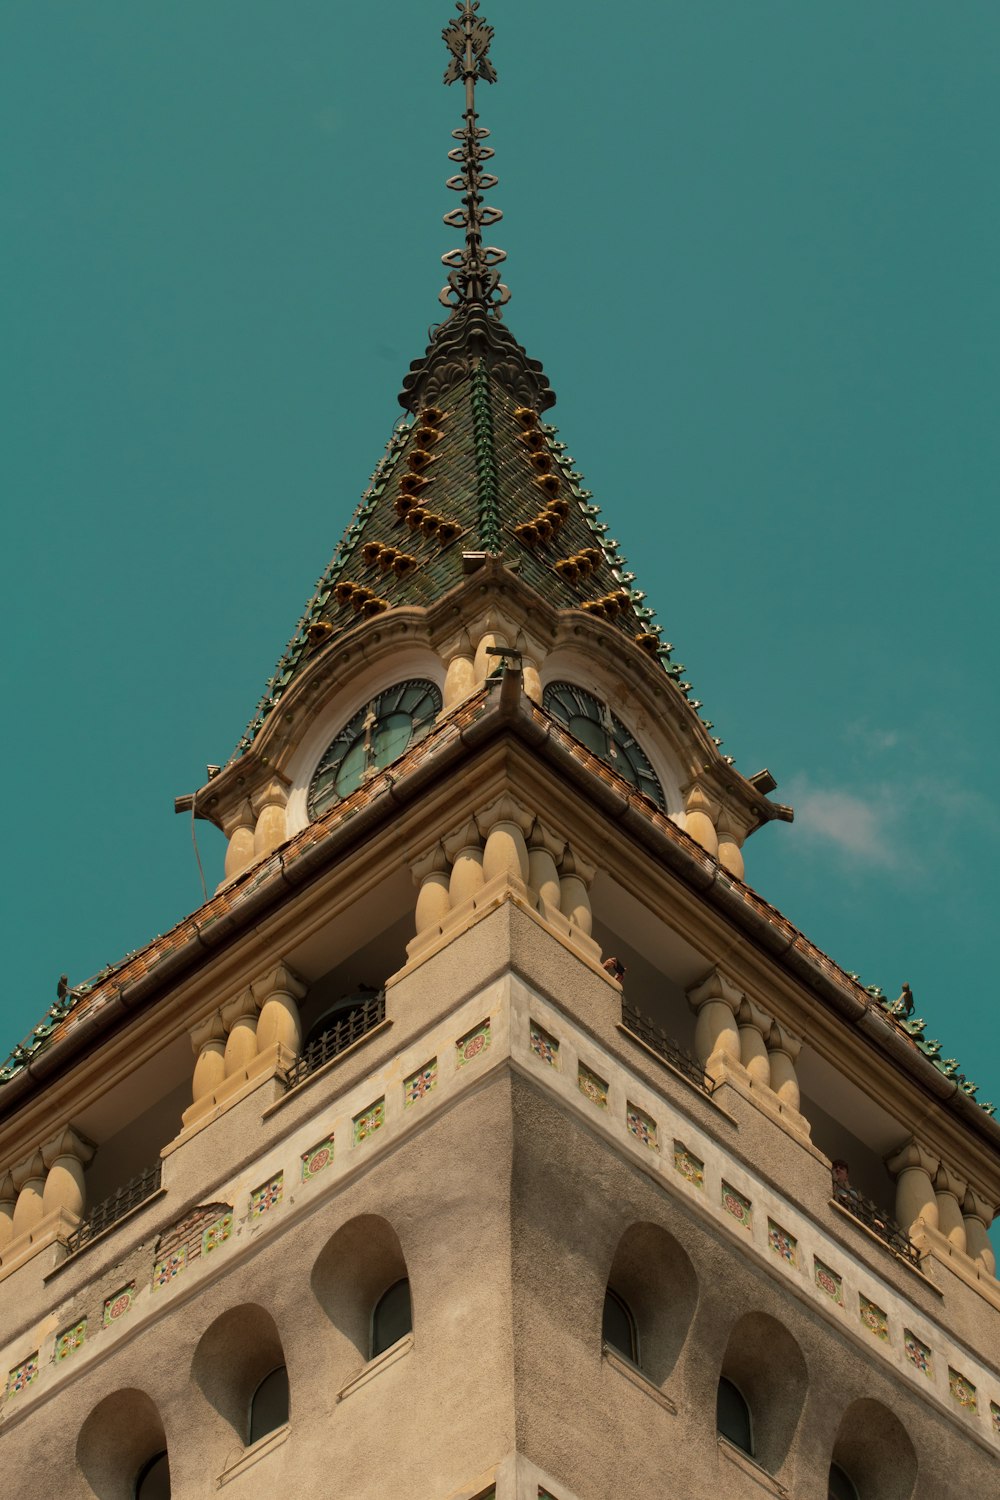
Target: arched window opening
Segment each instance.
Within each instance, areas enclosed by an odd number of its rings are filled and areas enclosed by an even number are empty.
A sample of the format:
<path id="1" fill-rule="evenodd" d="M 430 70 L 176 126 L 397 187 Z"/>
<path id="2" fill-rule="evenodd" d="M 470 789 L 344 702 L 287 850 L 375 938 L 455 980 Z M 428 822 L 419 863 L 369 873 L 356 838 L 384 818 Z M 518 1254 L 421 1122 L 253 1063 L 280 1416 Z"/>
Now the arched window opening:
<path id="1" fill-rule="evenodd" d="M 171 1492 L 167 1451 L 162 1451 L 156 1454 L 143 1465 L 137 1476 L 134 1487 L 135 1500 L 169 1500 Z"/>
<path id="2" fill-rule="evenodd" d="M 858 1492 L 853 1482 L 839 1465 L 831 1463 L 828 1485 L 828 1500 L 859 1500 Z"/>
<path id="3" fill-rule="evenodd" d="M 407 1278 L 402 1278 L 389 1287 L 376 1302 L 372 1315 L 371 1358 L 375 1357 L 390 1348 L 412 1331 L 412 1315 L 409 1282 Z"/>
<path id="4" fill-rule="evenodd" d="M 286 1424 L 289 1419 L 289 1384 L 286 1366 L 282 1365 L 275 1368 L 261 1380 L 251 1398 L 248 1425 L 248 1443 L 252 1444 L 269 1433 Z"/>
<path id="5" fill-rule="evenodd" d="M 345 1041 L 352 1029 L 360 1029 L 364 1018 L 365 1008 L 379 993 L 375 987 L 362 983 L 357 991 L 341 997 L 333 1004 L 327 1007 L 311 1026 L 303 1044 L 303 1051 L 327 1033 L 339 1028 Z"/>
<path id="6" fill-rule="evenodd" d="M 639 1365 L 638 1339 L 635 1320 L 626 1302 L 615 1290 L 608 1286 L 605 1296 L 603 1312 L 602 1333 L 603 1342 L 634 1364 Z"/>
<path id="7" fill-rule="evenodd" d="M 751 1416 L 748 1404 L 735 1384 L 724 1376 L 720 1378 L 717 1395 L 717 1433 L 742 1451 L 751 1456 L 754 1452 Z"/>

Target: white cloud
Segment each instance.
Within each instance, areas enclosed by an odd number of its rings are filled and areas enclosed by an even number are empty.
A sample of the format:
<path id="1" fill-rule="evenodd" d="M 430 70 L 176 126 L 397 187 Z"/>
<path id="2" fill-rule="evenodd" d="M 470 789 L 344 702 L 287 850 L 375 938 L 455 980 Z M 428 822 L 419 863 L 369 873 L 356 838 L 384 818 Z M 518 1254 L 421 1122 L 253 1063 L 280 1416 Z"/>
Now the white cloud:
<path id="1" fill-rule="evenodd" d="M 884 787 L 876 788 L 866 797 L 841 788 L 824 788 L 811 785 L 804 776 L 799 776 L 789 788 L 795 811 L 795 827 L 801 839 L 830 843 L 851 861 L 893 868 L 898 862 L 897 834 L 898 810 L 895 800 Z"/>

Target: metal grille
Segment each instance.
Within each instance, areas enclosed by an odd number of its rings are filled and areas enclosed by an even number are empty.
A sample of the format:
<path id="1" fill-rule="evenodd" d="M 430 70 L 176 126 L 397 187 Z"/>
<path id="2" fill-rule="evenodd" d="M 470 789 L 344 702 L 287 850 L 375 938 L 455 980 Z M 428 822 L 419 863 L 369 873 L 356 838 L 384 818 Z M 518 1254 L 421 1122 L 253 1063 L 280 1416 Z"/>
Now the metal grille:
<path id="1" fill-rule="evenodd" d="M 872 1232 L 895 1253 L 919 1269 L 920 1254 L 900 1225 L 875 1203 L 851 1187 L 836 1184 L 833 1193 L 834 1201 Z"/>
<path id="2" fill-rule="evenodd" d="M 312 1042 L 295 1061 L 289 1071 L 289 1087 L 295 1087 L 328 1062 L 343 1052 L 385 1019 L 385 993 L 381 991 L 367 999 Z"/>
<path id="3" fill-rule="evenodd" d="M 93 1208 L 88 1216 L 68 1238 L 68 1252 L 73 1254 L 102 1232 L 118 1221 L 161 1188 L 162 1162 L 158 1159 L 155 1164 L 145 1169 Z"/>
<path id="4" fill-rule="evenodd" d="M 680 1072 L 695 1086 L 705 1093 L 711 1093 L 711 1084 L 702 1066 L 695 1058 L 667 1036 L 657 1024 L 623 1000 L 622 1009 L 622 1024 L 652 1051 Z"/>

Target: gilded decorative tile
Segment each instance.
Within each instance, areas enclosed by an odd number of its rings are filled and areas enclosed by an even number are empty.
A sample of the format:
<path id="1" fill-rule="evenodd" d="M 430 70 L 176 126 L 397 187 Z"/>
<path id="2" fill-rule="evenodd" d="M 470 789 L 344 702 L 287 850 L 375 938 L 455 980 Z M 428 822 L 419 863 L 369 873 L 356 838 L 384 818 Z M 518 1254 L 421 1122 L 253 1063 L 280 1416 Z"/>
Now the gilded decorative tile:
<path id="1" fill-rule="evenodd" d="M 133 1281 L 119 1289 L 104 1301 L 103 1308 L 103 1326 L 108 1327 L 124 1318 L 131 1309 L 134 1303 L 136 1287 Z"/>
<path id="2" fill-rule="evenodd" d="M 768 1239 L 769 1249 L 793 1267 L 798 1266 L 798 1243 L 796 1237 L 768 1217 Z"/>
<path id="3" fill-rule="evenodd" d="M 747 1231 L 752 1231 L 753 1218 L 751 1201 L 745 1197 L 730 1185 L 723 1180 L 721 1190 L 721 1200 L 723 1208 L 739 1222 Z"/>
<path id="4" fill-rule="evenodd" d="M 691 1152 L 679 1141 L 675 1139 L 673 1154 L 674 1168 L 681 1176 L 693 1186 L 699 1189 L 704 1190 L 704 1163 Z"/>
<path id="5" fill-rule="evenodd" d="M 268 1212 L 282 1201 L 283 1193 L 283 1172 L 279 1171 L 267 1181 L 252 1191 L 250 1195 L 250 1218 L 257 1218 Z"/>
<path id="6" fill-rule="evenodd" d="M 817 1258 L 814 1258 L 814 1276 L 817 1287 L 837 1305 L 841 1307 L 845 1307 L 842 1278 L 840 1274 L 830 1268 Z"/>
<path id="7" fill-rule="evenodd" d="M 578 1086 L 581 1092 L 593 1103 L 601 1108 L 607 1108 L 608 1102 L 608 1083 L 602 1079 L 583 1064 L 579 1062 L 578 1069 Z"/>
<path id="8" fill-rule="evenodd" d="M 658 1150 L 657 1127 L 655 1121 L 648 1115 L 629 1101 L 627 1107 L 626 1121 L 628 1130 L 643 1144 L 653 1150 Z"/>
<path id="9" fill-rule="evenodd" d="M 229 1238 L 232 1232 L 233 1222 L 233 1212 L 229 1211 L 209 1225 L 203 1230 L 201 1238 L 201 1254 L 206 1255 L 216 1249 Z"/>
<path id="10" fill-rule="evenodd" d="M 6 1390 L 8 1398 L 19 1393 L 36 1380 L 39 1372 L 38 1361 L 38 1352 L 36 1352 L 9 1371 Z"/>
<path id="11" fill-rule="evenodd" d="M 859 1293 L 859 1316 L 862 1323 L 870 1332 L 884 1342 L 889 1342 L 888 1313 L 863 1295 Z"/>
<path id="12" fill-rule="evenodd" d="M 904 1351 L 907 1358 L 917 1369 L 930 1378 L 933 1377 L 932 1350 L 909 1330 L 904 1329 Z"/>
<path id="13" fill-rule="evenodd" d="M 327 1138 L 318 1142 L 301 1155 L 301 1176 L 303 1182 L 310 1180 L 331 1164 L 334 1159 L 334 1136 L 332 1132 Z"/>
<path id="14" fill-rule="evenodd" d="M 384 1096 L 353 1117 L 353 1142 L 356 1147 L 377 1130 L 385 1124 L 385 1100 Z"/>
<path id="15" fill-rule="evenodd" d="M 164 1287 L 182 1271 L 186 1265 L 187 1255 L 186 1247 L 182 1247 L 154 1263 L 153 1273 L 153 1289 Z"/>
<path id="16" fill-rule="evenodd" d="M 438 1076 L 438 1064 L 436 1058 L 432 1058 L 425 1064 L 404 1080 L 404 1108 L 411 1106 L 426 1096 L 437 1086 Z"/>
<path id="17" fill-rule="evenodd" d="M 559 1052 L 560 1043 L 535 1022 L 531 1021 L 529 1034 L 530 1050 L 545 1063 L 556 1068 L 560 1067 Z"/>
<path id="18" fill-rule="evenodd" d="M 963 1375 L 949 1367 L 948 1371 L 950 1392 L 954 1400 L 965 1410 L 973 1414 L 977 1412 L 978 1406 L 976 1387 Z"/>
<path id="19" fill-rule="evenodd" d="M 1000 1406 L 996 1402 L 990 1401 L 990 1413 L 992 1429 L 995 1436 L 1000 1437 Z"/>
<path id="20" fill-rule="evenodd" d="M 461 1067 L 472 1061 L 488 1049 L 492 1040 L 490 1020 L 487 1018 L 471 1031 L 466 1034 L 456 1042 L 457 1065 Z"/>
<path id="21" fill-rule="evenodd" d="M 88 1318 L 84 1317 L 74 1325 L 62 1331 L 55 1340 L 54 1358 L 57 1362 L 67 1358 L 85 1343 Z"/>

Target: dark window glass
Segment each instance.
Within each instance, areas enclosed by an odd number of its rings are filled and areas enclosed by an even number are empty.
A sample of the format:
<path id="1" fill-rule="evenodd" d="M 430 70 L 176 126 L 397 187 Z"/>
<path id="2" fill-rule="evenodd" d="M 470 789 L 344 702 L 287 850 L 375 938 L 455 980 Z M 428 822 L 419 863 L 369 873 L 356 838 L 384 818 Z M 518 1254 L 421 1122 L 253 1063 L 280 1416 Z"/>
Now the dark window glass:
<path id="1" fill-rule="evenodd" d="M 401 1279 L 388 1289 L 378 1301 L 372 1314 L 372 1341 L 371 1354 L 373 1358 L 392 1346 L 412 1330 L 412 1318 L 409 1283 L 407 1279 Z"/>
<path id="2" fill-rule="evenodd" d="M 749 1407 L 737 1387 L 728 1378 L 722 1377 L 719 1383 L 717 1397 L 717 1432 L 752 1457 L 753 1451 L 751 1421 Z"/>
<path id="3" fill-rule="evenodd" d="M 271 1371 L 259 1384 L 251 1400 L 249 1419 L 248 1442 L 252 1444 L 262 1437 L 287 1423 L 289 1419 L 289 1388 L 287 1370 L 283 1365 Z"/>
<path id="4" fill-rule="evenodd" d="M 137 1477 L 134 1489 L 135 1500 L 169 1500 L 171 1492 L 167 1452 L 164 1451 L 156 1455 L 145 1464 Z"/>
<path id="5" fill-rule="evenodd" d="M 634 1363 L 638 1363 L 637 1339 L 634 1320 L 627 1305 L 619 1295 L 609 1288 L 605 1296 L 603 1315 L 602 1338 L 605 1343 Z"/>
<path id="6" fill-rule="evenodd" d="M 830 1469 L 828 1485 L 828 1492 L 829 1500 L 858 1500 L 857 1491 L 853 1483 L 844 1471 L 837 1464 L 832 1464 Z"/>

